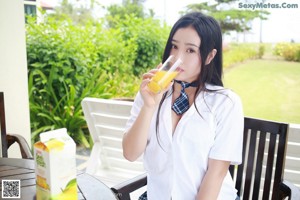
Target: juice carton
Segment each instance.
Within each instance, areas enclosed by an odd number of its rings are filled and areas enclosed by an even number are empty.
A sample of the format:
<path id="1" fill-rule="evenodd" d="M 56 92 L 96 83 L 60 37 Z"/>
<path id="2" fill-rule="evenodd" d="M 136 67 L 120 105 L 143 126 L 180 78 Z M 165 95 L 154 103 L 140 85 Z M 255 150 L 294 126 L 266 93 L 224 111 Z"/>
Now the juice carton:
<path id="1" fill-rule="evenodd" d="M 52 131 L 46 132 L 40 134 L 40 141 L 34 144 L 35 173 L 36 175 L 36 200 L 77 200 L 77 193 L 76 170 L 76 162 L 75 158 L 76 152 L 76 147 L 75 143 L 72 139 L 67 133 L 67 129 L 63 128 Z"/>

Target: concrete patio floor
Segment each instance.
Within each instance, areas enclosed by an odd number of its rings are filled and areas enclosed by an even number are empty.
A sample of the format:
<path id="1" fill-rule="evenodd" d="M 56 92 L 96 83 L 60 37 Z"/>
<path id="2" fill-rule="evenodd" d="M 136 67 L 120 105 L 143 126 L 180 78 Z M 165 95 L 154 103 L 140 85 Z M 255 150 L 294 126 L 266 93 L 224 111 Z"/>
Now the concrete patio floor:
<path id="1" fill-rule="evenodd" d="M 88 160 L 90 156 L 91 150 L 92 149 L 88 149 L 81 146 L 77 146 L 76 149 L 76 160 L 77 170 L 85 171 L 86 169 Z"/>

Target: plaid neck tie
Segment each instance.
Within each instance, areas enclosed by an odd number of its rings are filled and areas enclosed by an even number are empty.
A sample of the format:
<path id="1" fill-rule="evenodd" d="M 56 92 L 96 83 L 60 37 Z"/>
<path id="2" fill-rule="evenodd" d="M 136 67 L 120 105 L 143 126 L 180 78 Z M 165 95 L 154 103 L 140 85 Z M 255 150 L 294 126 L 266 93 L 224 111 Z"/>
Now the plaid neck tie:
<path id="1" fill-rule="evenodd" d="M 172 104 L 172 109 L 177 115 L 181 115 L 189 109 L 189 101 L 188 96 L 185 92 L 185 88 L 187 88 L 191 86 L 193 87 L 197 87 L 196 86 L 195 82 L 191 83 L 184 82 L 175 80 L 175 82 L 180 83 L 182 87 L 182 88 L 180 92 L 180 96 L 175 100 L 173 106 Z"/>

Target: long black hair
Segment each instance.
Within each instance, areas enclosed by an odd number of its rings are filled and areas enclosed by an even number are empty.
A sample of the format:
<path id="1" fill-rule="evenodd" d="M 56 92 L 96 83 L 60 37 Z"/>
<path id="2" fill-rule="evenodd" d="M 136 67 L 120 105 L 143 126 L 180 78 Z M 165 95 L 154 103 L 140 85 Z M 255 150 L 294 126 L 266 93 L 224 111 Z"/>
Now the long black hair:
<path id="1" fill-rule="evenodd" d="M 201 41 L 199 49 L 201 60 L 201 70 L 199 75 L 196 81 L 198 86 L 195 93 L 194 101 L 198 95 L 202 91 L 210 91 L 206 88 L 205 83 L 206 83 L 218 86 L 223 86 L 222 77 L 223 73 L 222 54 L 222 35 L 220 26 L 218 22 L 212 17 L 203 14 L 199 12 L 193 12 L 185 15 L 180 18 L 173 26 L 170 32 L 165 48 L 162 60 L 162 62 L 166 61 L 170 54 L 172 47 L 172 40 L 174 35 L 178 29 L 182 28 L 193 27 L 198 34 Z M 160 109 L 162 104 L 167 96 L 168 92 L 166 92 L 163 96 L 158 109 L 156 121 L 156 132 L 158 135 L 159 117 Z M 210 63 L 206 65 L 205 63 L 208 55 L 214 49 L 218 50 L 216 54 Z M 196 109 L 199 113 L 195 102 Z"/>
<path id="2" fill-rule="evenodd" d="M 198 34 L 201 40 L 201 43 L 199 48 L 201 59 L 201 64 L 202 68 L 198 78 L 196 81 L 198 82 L 199 86 L 203 86 L 206 82 L 214 85 L 223 86 L 222 79 L 222 36 L 220 27 L 217 21 L 213 18 L 205 15 L 199 12 L 194 12 L 185 15 L 178 20 L 174 25 L 171 30 L 164 52 L 163 57 L 163 63 L 169 56 L 171 51 L 172 45 L 172 40 L 174 35 L 178 29 L 183 28 L 190 27 L 190 26 L 194 28 Z M 208 55 L 213 49 L 218 50 L 213 60 L 207 65 L 204 64 Z"/>

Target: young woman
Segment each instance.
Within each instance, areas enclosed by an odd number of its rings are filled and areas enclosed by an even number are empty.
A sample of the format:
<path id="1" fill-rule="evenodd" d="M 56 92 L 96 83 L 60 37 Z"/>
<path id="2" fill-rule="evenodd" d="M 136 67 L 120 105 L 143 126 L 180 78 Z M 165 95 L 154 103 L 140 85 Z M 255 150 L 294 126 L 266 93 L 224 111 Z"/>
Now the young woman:
<path id="1" fill-rule="evenodd" d="M 128 160 L 133 161 L 144 153 L 144 165 L 147 172 L 147 195 L 149 200 L 235 200 L 237 196 L 232 179 L 228 170 L 230 164 L 241 164 L 243 122 L 244 118 L 240 99 L 233 91 L 223 88 L 222 78 L 222 37 L 220 28 L 216 20 L 211 17 L 195 12 L 183 16 L 176 22 L 171 31 L 164 51 L 163 62 L 171 55 L 182 59 L 183 63 L 180 67 L 180 73 L 165 91 L 155 95 L 148 89 L 147 85 L 158 69 L 151 70 L 143 75 L 143 79 L 138 93 L 135 100 L 123 139 L 123 154 Z"/>

